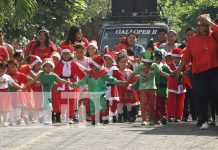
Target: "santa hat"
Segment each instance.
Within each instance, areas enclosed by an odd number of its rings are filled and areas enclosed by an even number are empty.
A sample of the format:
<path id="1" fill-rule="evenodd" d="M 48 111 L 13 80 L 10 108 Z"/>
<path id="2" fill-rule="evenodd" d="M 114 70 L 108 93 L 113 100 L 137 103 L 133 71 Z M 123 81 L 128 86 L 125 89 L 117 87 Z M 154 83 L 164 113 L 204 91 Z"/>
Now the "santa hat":
<path id="1" fill-rule="evenodd" d="M 56 52 L 52 52 L 51 57 L 57 57 L 60 62 L 61 58 L 61 57 L 59 53 L 55 51 Z"/>
<path id="2" fill-rule="evenodd" d="M 89 46 L 93 46 L 94 48 L 98 50 L 97 41 L 93 40 L 92 40 L 87 47 L 88 49 Z"/>
<path id="3" fill-rule="evenodd" d="M 45 58 L 43 61 L 42 67 L 44 67 L 44 65 L 49 64 L 54 68 L 55 66 L 53 60 L 50 58 Z"/>
<path id="4" fill-rule="evenodd" d="M 172 53 L 170 52 L 165 52 L 165 57 L 168 56 L 172 56 Z"/>
<path id="5" fill-rule="evenodd" d="M 21 49 L 17 49 L 16 48 L 15 53 L 23 53 L 23 50 Z"/>
<path id="6" fill-rule="evenodd" d="M 180 48 L 175 48 L 174 50 L 173 48 L 172 55 L 174 57 L 182 57 L 183 53 L 183 50 Z"/>
<path id="7" fill-rule="evenodd" d="M 69 53 L 71 56 L 74 50 L 73 47 L 69 45 L 64 45 L 61 50 L 61 55 L 62 57 L 63 53 Z"/>
<path id="8" fill-rule="evenodd" d="M 105 54 L 109 52 L 110 50 L 109 51 L 109 46 L 107 45 L 105 45 L 103 49 L 103 51 Z"/>
<path id="9" fill-rule="evenodd" d="M 113 51 L 109 52 L 107 52 L 104 56 L 104 57 L 108 57 L 113 61 L 113 65 L 116 65 L 116 61 L 114 60 L 116 60 L 115 55 Z"/>
<path id="10" fill-rule="evenodd" d="M 101 70 L 104 68 L 104 60 L 102 56 L 98 56 L 94 57 L 94 58 L 90 60 L 90 64 L 91 63 L 96 67 Z"/>
<path id="11" fill-rule="evenodd" d="M 30 58 L 30 63 L 31 67 L 32 67 L 38 63 L 40 63 L 38 62 L 42 63 L 42 61 L 40 57 L 39 56 L 31 55 Z"/>

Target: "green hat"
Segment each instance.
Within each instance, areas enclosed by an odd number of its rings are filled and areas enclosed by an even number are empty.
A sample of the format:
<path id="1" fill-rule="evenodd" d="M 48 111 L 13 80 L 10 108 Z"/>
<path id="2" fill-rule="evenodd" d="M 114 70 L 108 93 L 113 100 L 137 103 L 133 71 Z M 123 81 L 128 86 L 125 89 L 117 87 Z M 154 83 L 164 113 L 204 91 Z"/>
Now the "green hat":
<path id="1" fill-rule="evenodd" d="M 163 58 L 164 58 L 164 53 L 161 49 L 155 48 L 154 51 L 155 56 L 157 56 Z"/>
<path id="2" fill-rule="evenodd" d="M 153 63 L 153 53 L 150 51 L 146 51 L 143 57 L 142 61 L 148 63 Z"/>

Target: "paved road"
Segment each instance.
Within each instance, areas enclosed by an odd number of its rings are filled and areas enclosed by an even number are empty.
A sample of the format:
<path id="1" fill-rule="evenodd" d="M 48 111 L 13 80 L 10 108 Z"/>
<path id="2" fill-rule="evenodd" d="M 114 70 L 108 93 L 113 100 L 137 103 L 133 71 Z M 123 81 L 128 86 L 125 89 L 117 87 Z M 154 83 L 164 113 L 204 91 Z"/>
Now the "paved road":
<path id="1" fill-rule="evenodd" d="M 128 124 L 112 124 L 105 126 L 100 126 L 94 127 L 89 124 L 87 125 L 81 124 L 58 126 L 52 126 L 34 125 L 18 127 L 0 127 L 0 139 L 1 137 L 0 148 L 2 150 L 25 150 L 29 149 L 34 150 L 54 150 L 58 149 L 65 150 L 84 150 L 82 149 L 91 150 L 119 150 L 123 149 L 128 150 L 143 150 L 145 149 L 158 150 L 218 150 L 218 127 L 212 127 L 208 130 L 203 131 L 198 128 L 194 123 L 171 123 L 166 126 L 145 127 L 141 127 L 139 121 L 138 123 Z"/>

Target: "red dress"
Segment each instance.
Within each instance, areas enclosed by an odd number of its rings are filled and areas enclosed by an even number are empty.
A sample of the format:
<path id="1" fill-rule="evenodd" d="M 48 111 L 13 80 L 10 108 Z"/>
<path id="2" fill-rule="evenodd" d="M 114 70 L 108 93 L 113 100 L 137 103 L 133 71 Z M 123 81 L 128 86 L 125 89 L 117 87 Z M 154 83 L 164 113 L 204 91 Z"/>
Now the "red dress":
<path id="1" fill-rule="evenodd" d="M 30 85 L 29 88 L 28 86 L 25 92 L 26 100 L 26 102 L 27 108 L 34 109 L 35 109 L 35 104 L 34 97 L 33 93 L 34 94 L 32 89 Z M 30 73 L 31 67 L 30 65 L 26 64 L 24 65 L 23 65 L 17 70 L 20 72 L 26 75 L 28 75 Z"/>
<path id="2" fill-rule="evenodd" d="M 57 64 L 56 65 L 54 69 L 54 73 L 56 73 L 60 77 L 66 80 L 70 80 L 72 82 L 77 82 L 77 78 L 81 79 L 83 78 L 85 74 L 79 67 L 75 62 L 69 61 L 65 62 L 67 61 L 62 60 Z M 68 100 L 69 100 L 70 118 L 73 118 L 74 116 L 74 112 L 75 98 L 76 98 L 79 91 L 79 88 L 73 88 L 69 85 L 64 84 L 60 83 L 58 83 L 58 89 L 57 87 L 58 93 L 58 100 L 60 103 L 61 104 L 68 104 Z M 59 108 L 61 107 L 59 106 L 58 106 Z"/>
<path id="3" fill-rule="evenodd" d="M 138 105 L 139 103 L 139 98 L 136 90 L 131 90 L 124 86 L 118 86 L 119 97 L 120 99 L 120 103 L 129 103 L 133 105 Z M 125 79 L 127 79 L 133 72 L 133 71 L 129 69 L 125 69 L 124 71 L 121 71 L 122 74 Z M 135 82 L 136 81 L 136 77 L 135 79 L 134 77 L 130 83 L 131 84 Z"/>
<path id="4" fill-rule="evenodd" d="M 35 110 L 39 111 L 40 109 L 41 111 L 43 101 L 42 88 L 41 84 L 33 84 L 31 87 L 31 88 L 33 92 L 33 96 L 35 104 Z M 36 77 L 40 72 L 41 74 L 41 71 L 40 71 L 37 73 L 35 73 L 33 72 Z"/>
<path id="5" fill-rule="evenodd" d="M 17 70 L 20 72 L 27 75 L 27 73 L 28 75 L 31 69 L 31 66 L 27 64 L 23 65 Z"/>
<path id="6" fill-rule="evenodd" d="M 119 96 L 117 86 L 116 86 L 112 85 L 114 86 L 109 86 L 107 91 L 106 94 L 106 99 L 110 101 L 119 101 Z M 108 71 L 108 75 L 109 75 L 119 80 L 125 81 L 125 79 L 119 70 L 116 66 L 112 66 L 111 68 L 106 71 Z"/>
<path id="7" fill-rule="evenodd" d="M 26 47 L 26 51 L 25 49 L 24 54 L 25 56 L 34 55 L 38 56 L 43 60 L 45 58 L 50 58 L 50 57 L 52 53 L 53 52 L 57 50 L 55 46 L 52 41 L 50 41 L 48 47 L 45 49 L 40 49 L 35 47 L 37 42 L 37 40 L 32 40 Z"/>
<path id="8" fill-rule="evenodd" d="M 25 92 L 17 92 L 17 89 L 13 88 L 10 88 L 10 93 L 12 102 L 12 106 L 16 107 L 17 106 L 23 107 L 27 105 L 27 101 L 26 99 Z M 9 73 L 9 75 L 13 78 L 14 82 L 20 85 L 24 84 L 22 85 L 24 85 L 28 82 L 28 78 L 25 74 L 18 72 L 16 73 Z"/>
<path id="9" fill-rule="evenodd" d="M 111 108 L 111 112 L 112 116 L 115 116 L 116 114 L 118 101 L 120 100 L 117 86 L 113 85 L 111 86 L 109 86 L 106 92 L 107 107 L 105 113 L 104 118 L 103 116 L 103 120 L 108 118 L 109 116 L 109 107 Z M 125 79 L 119 70 L 116 66 L 112 66 L 111 68 L 106 71 L 108 71 L 108 75 L 109 75 L 119 80 L 120 80 L 124 81 Z"/>
<path id="10" fill-rule="evenodd" d="M 181 78 L 178 80 L 172 77 L 171 76 L 168 80 L 168 93 L 169 91 L 167 104 L 168 112 L 168 117 L 171 118 L 175 118 L 181 120 L 182 118 L 184 106 L 184 102 L 186 89 L 185 82 L 183 78 Z M 172 71 L 174 71 L 178 68 L 172 63 L 168 65 L 170 67 Z M 186 69 L 186 67 L 184 67 L 182 71 L 185 71 Z"/>

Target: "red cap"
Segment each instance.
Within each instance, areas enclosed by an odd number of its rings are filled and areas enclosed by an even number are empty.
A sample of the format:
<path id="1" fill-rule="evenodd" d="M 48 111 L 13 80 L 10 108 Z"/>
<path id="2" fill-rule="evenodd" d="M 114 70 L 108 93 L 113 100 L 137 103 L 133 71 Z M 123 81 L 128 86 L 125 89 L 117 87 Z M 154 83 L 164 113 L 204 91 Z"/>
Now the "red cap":
<path id="1" fill-rule="evenodd" d="M 102 56 L 97 56 L 93 58 L 90 63 L 91 63 L 99 69 L 103 69 L 104 67 L 104 60 Z"/>
<path id="2" fill-rule="evenodd" d="M 175 48 L 174 50 L 173 48 L 172 55 L 174 57 L 182 57 L 183 53 L 183 50 L 180 48 Z"/>

